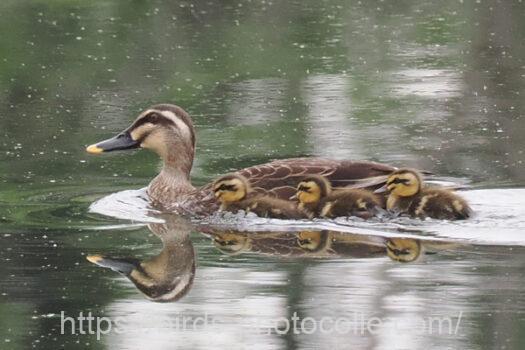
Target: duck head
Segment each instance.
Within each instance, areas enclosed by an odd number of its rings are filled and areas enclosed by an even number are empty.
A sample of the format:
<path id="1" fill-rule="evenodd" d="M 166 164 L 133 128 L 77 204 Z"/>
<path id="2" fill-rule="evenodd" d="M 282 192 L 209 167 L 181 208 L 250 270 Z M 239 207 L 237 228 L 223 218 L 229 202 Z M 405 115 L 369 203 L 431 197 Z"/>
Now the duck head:
<path id="1" fill-rule="evenodd" d="M 132 124 L 126 129 L 117 135 L 111 138 L 86 147 L 87 152 L 93 154 L 98 154 L 120 150 L 125 150 L 139 148 L 150 149 L 159 155 L 163 160 L 165 165 L 174 166 L 189 174 L 192 166 L 195 150 L 195 134 L 192 121 L 188 114 L 181 108 L 175 105 L 169 104 L 161 104 L 153 106 L 142 112 Z"/>
<path id="2" fill-rule="evenodd" d="M 250 191 L 250 186 L 248 180 L 241 175 L 237 174 L 230 174 L 232 175 L 227 175 L 220 178 L 214 182 L 213 187 L 214 196 L 215 196 L 217 200 L 224 204 L 236 202 L 245 199 Z"/>
<path id="3" fill-rule="evenodd" d="M 321 176 L 309 176 L 300 181 L 297 187 L 297 193 L 291 198 L 297 198 L 301 204 L 316 204 L 323 198 L 328 195 L 331 191 L 331 186 L 328 180 Z"/>
<path id="4" fill-rule="evenodd" d="M 416 194 L 421 190 L 422 186 L 422 178 L 420 174 L 416 170 L 410 169 L 400 169 L 395 171 L 390 175 L 388 177 L 385 185 L 373 192 L 378 193 L 387 191 L 396 196 L 403 197 L 408 197 L 412 196 Z"/>
<path id="5" fill-rule="evenodd" d="M 88 261 L 101 267 L 108 268 L 123 275 L 133 283 L 137 289 L 149 299 L 156 302 L 173 302 L 178 300 L 188 293 L 193 284 L 195 273 L 195 251 L 190 238 L 192 227 L 191 223 L 179 216 L 164 216 L 166 223 L 148 225 L 149 230 L 155 235 L 161 239 L 163 247 L 161 251 L 155 255 L 147 258 L 126 257 L 122 258 L 99 255 L 86 256 Z"/>

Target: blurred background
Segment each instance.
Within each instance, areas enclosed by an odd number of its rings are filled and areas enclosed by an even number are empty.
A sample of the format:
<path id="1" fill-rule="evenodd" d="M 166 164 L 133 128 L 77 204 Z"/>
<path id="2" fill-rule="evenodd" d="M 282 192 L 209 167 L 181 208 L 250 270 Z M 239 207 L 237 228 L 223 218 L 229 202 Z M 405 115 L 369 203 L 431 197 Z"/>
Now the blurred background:
<path id="1" fill-rule="evenodd" d="M 320 156 L 343 159 L 363 159 L 418 167 L 466 181 L 475 187 L 507 188 L 524 186 L 525 112 L 525 5 L 521 0 L 385 1 L 283 1 L 255 0 L 217 1 L 3 0 L 0 5 L 0 272 L 0 348 L 132 348 L 154 344 L 158 348 L 219 348 L 242 342 L 257 342 L 259 348 L 303 348 L 356 346 L 369 349 L 438 347 L 521 349 L 525 344 L 525 299 L 522 295 L 525 261 L 518 248 L 502 248 L 436 257 L 405 267 L 386 258 L 366 260 L 284 260 L 253 255 L 223 255 L 208 238 L 194 231 L 191 235 L 198 257 L 195 286 L 181 302 L 162 306 L 147 301 L 125 278 L 87 263 L 85 255 L 95 252 L 143 258 L 162 248 L 158 238 L 146 228 L 86 212 L 90 203 L 103 195 L 125 189 L 144 187 L 157 172 L 158 158 L 149 152 L 119 153 L 95 157 L 85 154 L 84 147 L 125 129 L 143 109 L 154 103 L 177 103 L 192 115 L 197 133 L 197 156 L 192 176 L 195 184 L 202 184 L 225 172 L 273 159 L 300 156 Z M 412 316 L 430 308 L 456 316 L 459 309 L 465 311 L 463 333 L 457 337 L 429 337 L 397 335 L 321 338 L 271 334 L 264 337 L 244 334 L 241 326 L 248 316 L 280 317 L 296 309 L 305 313 L 334 315 L 341 299 L 346 311 L 388 314 L 385 310 Z M 176 335 L 150 324 L 152 334 L 119 336 L 112 334 L 99 341 L 91 335 L 60 335 L 60 309 L 74 315 L 91 310 L 99 315 L 138 315 L 137 323 L 185 312 L 192 315 L 211 310 L 225 317 L 223 329 Z M 394 292 L 385 296 L 377 291 L 385 288 Z"/>

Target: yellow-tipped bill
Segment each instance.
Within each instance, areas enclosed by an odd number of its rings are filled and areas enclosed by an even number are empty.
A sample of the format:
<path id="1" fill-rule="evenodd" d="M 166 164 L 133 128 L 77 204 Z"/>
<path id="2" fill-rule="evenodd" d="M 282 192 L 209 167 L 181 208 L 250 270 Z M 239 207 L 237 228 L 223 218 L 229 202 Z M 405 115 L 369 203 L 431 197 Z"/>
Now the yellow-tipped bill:
<path id="1" fill-rule="evenodd" d="M 99 255 L 91 255 L 86 257 L 87 260 L 92 263 L 97 264 L 102 260 L 103 260 L 103 257 Z"/>
<path id="2" fill-rule="evenodd" d="M 88 146 L 86 149 L 87 152 L 91 154 L 99 154 L 104 152 L 104 150 L 96 145 L 97 144 L 95 144 Z"/>
<path id="3" fill-rule="evenodd" d="M 123 150 L 132 149 L 140 147 L 140 142 L 134 140 L 128 131 L 124 131 L 116 136 L 89 146 L 86 149 L 87 152 L 93 154 L 99 154 L 105 152 L 109 152 L 119 150 Z"/>

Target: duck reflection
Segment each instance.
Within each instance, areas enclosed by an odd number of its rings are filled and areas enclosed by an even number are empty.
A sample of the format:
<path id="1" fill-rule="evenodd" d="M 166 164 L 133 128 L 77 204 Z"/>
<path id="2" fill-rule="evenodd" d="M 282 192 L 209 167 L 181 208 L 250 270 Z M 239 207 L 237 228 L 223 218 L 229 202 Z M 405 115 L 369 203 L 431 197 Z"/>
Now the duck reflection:
<path id="1" fill-rule="evenodd" d="M 278 232 L 237 232 L 232 230 L 220 231 L 207 230 L 206 234 L 212 238 L 215 245 L 221 252 L 230 255 L 235 255 L 245 253 L 251 253 L 289 257 L 328 258 L 361 258 L 388 257 L 394 261 L 403 263 L 418 261 L 422 255 L 435 253 L 437 250 L 453 248 L 453 244 L 436 241 L 422 240 L 411 238 L 391 238 L 373 235 L 354 234 L 350 233 L 324 230 L 320 231 Z"/>
<path id="2" fill-rule="evenodd" d="M 192 230 L 201 232 L 211 238 L 216 248 L 228 255 L 251 253 L 292 258 L 308 258 L 321 259 L 325 258 L 356 259 L 387 257 L 394 261 L 406 263 L 420 260 L 423 255 L 432 253 L 437 250 L 453 248 L 454 244 L 410 238 L 397 238 L 323 230 L 306 230 L 298 232 L 240 232 L 233 230 L 221 230 L 211 227 L 195 227 L 188 219 L 174 215 L 161 216 L 166 222 L 148 225 L 149 230 L 162 241 L 163 247 L 159 254 L 149 258 L 139 259 L 132 257 L 115 257 L 99 255 L 93 255 L 86 257 L 89 261 L 99 266 L 111 269 L 125 276 L 149 299 L 156 302 L 174 302 L 186 295 L 191 288 L 195 277 L 196 255 L 190 237 Z"/>
<path id="3" fill-rule="evenodd" d="M 93 255 L 86 257 L 89 261 L 102 267 L 109 268 L 127 277 L 148 299 L 158 302 L 171 302 L 176 301 L 185 295 L 190 289 L 193 283 L 195 274 L 195 252 L 190 237 L 192 226 L 188 220 L 181 217 L 171 215 L 163 217 L 165 223 L 147 225 L 151 232 L 161 239 L 163 247 L 160 253 L 153 257 L 142 260 L 131 257 L 119 258 L 97 255 Z"/>

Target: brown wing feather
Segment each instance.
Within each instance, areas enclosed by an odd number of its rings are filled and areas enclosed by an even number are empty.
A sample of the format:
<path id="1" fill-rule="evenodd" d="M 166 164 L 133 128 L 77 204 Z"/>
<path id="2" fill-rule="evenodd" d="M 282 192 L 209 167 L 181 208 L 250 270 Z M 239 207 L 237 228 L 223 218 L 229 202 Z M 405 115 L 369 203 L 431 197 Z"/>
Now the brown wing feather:
<path id="1" fill-rule="evenodd" d="M 357 180 L 361 180 L 368 177 L 372 177 L 390 174 L 395 168 L 388 165 L 365 161 L 342 161 L 320 158 L 294 158 L 290 159 L 278 160 L 272 162 L 243 169 L 237 172 L 248 179 L 254 191 L 283 199 L 287 199 L 295 193 L 295 189 L 298 183 L 304 176 L 311 175 L 321 175 L 326 177 L 331 183 L 333 187 L 342 187 L 354 184 Z M 374 183 L 374 188 L 380 187 L 384 182 Z"/>
<path id="2" fill-rule="evenodd" d="M 389 174 L 396 169 L 388 165 L 365 161 L 341 161 L 322 158 L 293 158 L 289 159 L 277 160 L 268 163 L 254 166 L 236 171 L 248 179 L 253 190 L 258 193 L 265 194 L 269 196 L 288 200 L 296 191 L 297 184 L 304 176 L 313 175 L 321 175 L 328 178 L 333 187 L 343 187 L 352 185 L 367 177 L 375 177 Z M 216 210 L 218 206 L 212 192 L 212 185 L 208 184 L 196 189 L 192 197 L 192 203 L 187 205 L 194 212 L 199 212 L 201 208 L 204 213 Z M 384 181 L 374 181 L 369 188 L 377 188 L 383 185 Z"/>

